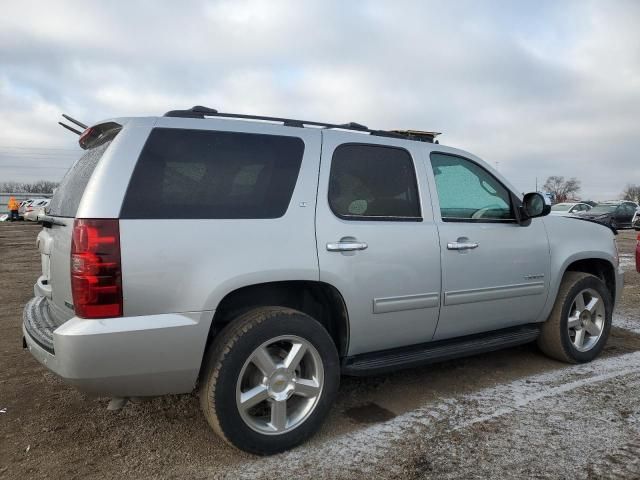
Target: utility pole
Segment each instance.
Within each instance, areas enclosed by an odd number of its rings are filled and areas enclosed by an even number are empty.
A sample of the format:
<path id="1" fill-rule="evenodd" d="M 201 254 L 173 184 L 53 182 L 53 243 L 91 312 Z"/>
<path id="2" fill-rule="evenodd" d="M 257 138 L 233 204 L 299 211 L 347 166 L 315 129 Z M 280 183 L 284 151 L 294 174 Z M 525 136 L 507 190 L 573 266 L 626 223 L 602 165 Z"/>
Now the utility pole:
<path id="1" fill-rule="evenodd" d="M 535 192 L 538 192 L 538 180 L 536 175 L 535 180 Z"/>

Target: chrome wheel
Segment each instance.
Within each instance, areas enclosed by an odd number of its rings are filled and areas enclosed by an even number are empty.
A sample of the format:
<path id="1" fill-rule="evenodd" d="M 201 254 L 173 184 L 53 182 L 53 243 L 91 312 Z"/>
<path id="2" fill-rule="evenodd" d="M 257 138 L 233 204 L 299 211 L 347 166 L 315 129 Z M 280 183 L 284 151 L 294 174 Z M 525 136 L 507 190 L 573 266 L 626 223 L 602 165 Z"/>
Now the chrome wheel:
<path id="1" fill-rule="evenodd" d="M 596 345 L 601 336 L 604 329 L 605 321 L 605 305 L 604 301 L 598 292 L 593 289 L 585 289 L 578 293 L 571 306 L 567 324 L 570 339 L 574 346 L 579 351 L 584 352 L 588 351 Z"/>
<path id="2" fill-rule="evenodd" d="M 303 423 L 313 411 L 317 405 L 322 393 L 324 378 L 323 364 L 320 355 L 314 346 L 303 338 L 291 334 L 274 338 L 264 343 L 252 352 L 241 370 L 236 389 L 236 405 L 243 421 L 253 430 L 263 434 L 278 435 L 291 431 Z"/>

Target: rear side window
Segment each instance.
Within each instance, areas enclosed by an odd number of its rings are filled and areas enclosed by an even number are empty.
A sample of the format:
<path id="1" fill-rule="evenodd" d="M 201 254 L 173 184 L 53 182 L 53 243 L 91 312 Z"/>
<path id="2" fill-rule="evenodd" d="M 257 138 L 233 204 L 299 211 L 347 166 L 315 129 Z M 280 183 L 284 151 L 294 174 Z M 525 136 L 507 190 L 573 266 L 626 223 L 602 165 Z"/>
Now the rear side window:
<path id="1" fill-rule="evenodd" d="M 78 207 L 90 178 L 98 163 L 112 142 L 109 141 L 86 151 L 82 156 L 71 168 L 67 173 L 55 191 L 47 212 L 49 215 L 63 217 L 75 217 Z"/>
<path id="2" fill-rule="evenodd" d="M 300 138 L 260 134 L 196 130 L 156 128 L 152 132 L 140 156 L 127 191 L 120 218 L 139 219 L 223 219 L 275 218 L 283 216 L 288 208 L 298 177 L 305 145 Z"/>
<path id="3" fill-rule="evenodd" d="M 412 158 L 406 150 L 393 147 L 359 144 L 345 144 L 336 148 L 333 155 L 331 168 L 328 199 L 331 209 L 338 217 L 350 220 L 400 220 L 415 221 L 421 219 L 417 183 Z"/>

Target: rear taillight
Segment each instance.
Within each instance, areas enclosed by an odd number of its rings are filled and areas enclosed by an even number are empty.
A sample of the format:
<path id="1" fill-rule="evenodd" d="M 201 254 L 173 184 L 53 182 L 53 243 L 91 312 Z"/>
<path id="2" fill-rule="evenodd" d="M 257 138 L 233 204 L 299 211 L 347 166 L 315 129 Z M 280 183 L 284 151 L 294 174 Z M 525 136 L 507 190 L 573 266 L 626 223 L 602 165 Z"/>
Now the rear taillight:
<path id="1" fill-rule="evenodd" d="M 122 316 L 123 311 L 119 224 L 117 219 L 75 219 L 73 229 L 71 251 L 71 285 L 75 312 L 78 317 L 92 319 Z"/>

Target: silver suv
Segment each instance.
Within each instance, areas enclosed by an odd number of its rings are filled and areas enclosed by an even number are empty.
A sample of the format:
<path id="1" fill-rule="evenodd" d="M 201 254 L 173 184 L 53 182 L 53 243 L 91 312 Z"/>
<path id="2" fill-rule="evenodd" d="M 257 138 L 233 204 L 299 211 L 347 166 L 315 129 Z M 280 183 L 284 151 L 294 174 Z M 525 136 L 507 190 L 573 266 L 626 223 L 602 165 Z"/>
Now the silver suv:
<path id="1" fill-rule="evenodd" d="M 369 375 L 536 341 L 544 353 L 566 362 L 588 362 L 598 355 L 607 340 L 615 301 L 623 289 L 614 234 L 609 227 L 575 218 L 545 217 L 550 208 L 540 193 L 521 194 L 496 171 L 472 154 L 438 144 L 435 133 L 412 131 L 378 131 L 356 124 L 335 125 L 279 118 L 224 114 L 201 106 L 156 117 L 111 119 L 86 129 L 79 140 L 86 152 L 70 169 L 49 206 L 37 242 L 43 265 L 33 299 L 24 307 L 24 344 L 43 365 L 83 391 L 119 399 L 199 391 L 203 411 L 212 428 L 229 443 L 252 453 L 270 454 L 293 447 L 314 434 L 326 416 L 337 393 L 341 375 Z"/>

